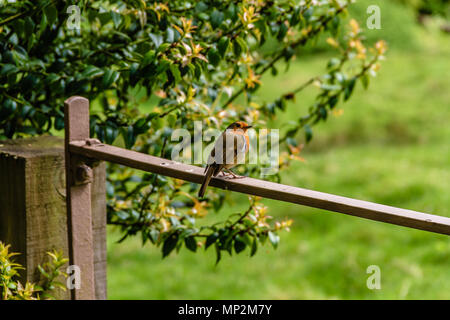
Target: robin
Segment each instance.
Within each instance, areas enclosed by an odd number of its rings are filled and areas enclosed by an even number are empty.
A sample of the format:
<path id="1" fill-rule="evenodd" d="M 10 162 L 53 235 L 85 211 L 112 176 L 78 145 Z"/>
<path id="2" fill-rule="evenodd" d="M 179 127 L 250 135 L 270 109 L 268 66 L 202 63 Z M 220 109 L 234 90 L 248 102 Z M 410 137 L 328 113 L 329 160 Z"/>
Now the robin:
<path id="1" fill-rule="evenodd" d="M 216 177 L 221 171 L 224 175 L 223 169 L 224 170 L 231 174 L 234 179 L 239 177 L 230 170 L 230 169 L 241 163 L 249 149 L 249 137 L 247 131 L 251 126 L 242 121 L 231 123 L 217 140 L 212 150 L 205 170 L 205 174 L 203 182 L 199 190 L 198 196 L 202 198 L 209 183 L 212 177 Z"/>

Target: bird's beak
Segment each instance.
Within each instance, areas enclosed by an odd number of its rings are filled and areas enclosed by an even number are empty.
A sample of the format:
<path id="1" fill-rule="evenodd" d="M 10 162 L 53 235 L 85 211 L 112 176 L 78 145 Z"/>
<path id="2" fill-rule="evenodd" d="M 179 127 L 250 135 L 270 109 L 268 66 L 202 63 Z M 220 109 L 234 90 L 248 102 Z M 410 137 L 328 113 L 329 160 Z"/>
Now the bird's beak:
<path id="1" fill-rule="evenodd" d="M 247 126 L 244 128 L 248 129 L 253 127 L 251 124 L 250 126 Z"/>

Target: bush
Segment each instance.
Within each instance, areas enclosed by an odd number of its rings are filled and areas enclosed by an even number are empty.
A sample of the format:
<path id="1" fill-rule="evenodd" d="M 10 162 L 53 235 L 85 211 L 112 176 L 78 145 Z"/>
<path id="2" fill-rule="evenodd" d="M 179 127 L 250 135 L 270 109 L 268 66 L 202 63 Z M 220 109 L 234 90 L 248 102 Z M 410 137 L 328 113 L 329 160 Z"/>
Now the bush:
<path id="1" fill-rule="evenodd" d="M 351 19 L 348 26 L 341 21 L 351 1 L 319 1 L 252 1 L 178 0 L 166 2 L 142 1 L 61 1 L 39 0 L 8 3 L 0 12 L 0 94 L 0 137 L 9 138 L 56 132 L 64 128 L 62 102 L 71 95 L 82 95 L 94 102 L 91 111 L 91 135 L 109 144 L 115 143 L 142 152 L 169 158 L 173 147 L 169 142 L 173 129 L 184 128 L 194 132 L 194 121 L 199 120 L 209 128 L 221 128 L 239 119 L 262 126 L 293 103 L 302 90 L 315 86 L 318 91 L 315 103 L 302 115 L 283 128 L 281 139 L 281 169 L 299 157 L 303 142 L 309 142 L 313 135 L 312 126 L 327 119 L 329 113 L 338 103 L 350 99 L 358 81 L 367 88 L 370 75 L 375 75 L 387 46 L 380 40 L 373 49 L 365 47 L 358 21 Z M 226 198 L 226 192 L 209 190 L 209 200 L 200 200 L 190 196 L 196 186 L 159 175 L 144 174 L 111 164 L 108 168 L 108 223 L 121 226 L 125 237 L 140 233 L 143 243 L 151 242 L 162 247 L 163 257 L 184 246 L 195 252 L 199 246 L 216 248 L 218 261 L 222 251 L 239 253 L 249 246 L 252 253 L 268 238 L 276 248 L 279 238 L 276 231 L 289 227 L 290 221 L 269 223 L 266 208 L 252 197 L 248 211 L 213 225 L 198 227 L 197 219 L 204 217 L 209 208 L 219 210 Z M 334 49 L 335 57 L 325 62 L 328 72 L 310 79 L 295 90 L 283 93 L 274 101 L 260 101 L 257 94 L 261 84 L 261 76 L 266 73 L 278 74 L 279 61 L 289 65 L 301 48 L 321 39 Z M 260 49 L 270 37 L 278 44 L 267 52 Z M 260 167 L 248 165 L 244 174 L 258 175 Z M 149 113 L 144 113 L 139 105 L 149 101 L 154 102 Z M 77 26 L 78 11 L 82 18 Z"/>
<path id="2" fill-rule="evenodd" d="M 19 270 L 24 269 L 20 264 L 15 263 L 12 257 L 19 253 L 9 252 L 10 245 L 6 245 L 0 241 L 0 300 L 29 300 L 50 299 L 54 299 L 52 292 L 57 288 L 61 289 L 65 291 L 66 287 L 61 283 L 57 281 L 58 277 L 67 275 L 61 269 L 63 265 L 67 263 L 68 259 L 63 258 L 62 252 L 53 251 L 46 253 L 51 260 L 42 266 L 37 266 L 41 276 L 41 280 L 38 284 L 27 282 L 23 285 L 19 280 Z"/>

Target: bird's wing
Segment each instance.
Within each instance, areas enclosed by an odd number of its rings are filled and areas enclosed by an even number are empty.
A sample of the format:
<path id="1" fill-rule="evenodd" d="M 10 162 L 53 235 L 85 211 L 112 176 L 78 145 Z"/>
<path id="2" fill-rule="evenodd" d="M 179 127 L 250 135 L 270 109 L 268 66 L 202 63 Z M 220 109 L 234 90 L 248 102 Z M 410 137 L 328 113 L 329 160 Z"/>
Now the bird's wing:
<path id="1" fill-rule="evenodd" d="M 241 156 L 245 154 L 248 148 L 247 145 L 246 140 L 244 135 L 228 130 L 227 130 L 218 138 L 211 152 L 210 156 L 208 160 L 208 165 L 215 164 L 237 164 Z"/>
<path id="2" fill-rule="evenodd" d="M 223 150 L 224 163 L 229 164 L 237 164 L 239 156 L 246 153 L 246 144 L 245 135 L 231 131 L 229 133 L 228 131 L 224 133 L 223 139 L 223 143 L 225 147 Z"/>

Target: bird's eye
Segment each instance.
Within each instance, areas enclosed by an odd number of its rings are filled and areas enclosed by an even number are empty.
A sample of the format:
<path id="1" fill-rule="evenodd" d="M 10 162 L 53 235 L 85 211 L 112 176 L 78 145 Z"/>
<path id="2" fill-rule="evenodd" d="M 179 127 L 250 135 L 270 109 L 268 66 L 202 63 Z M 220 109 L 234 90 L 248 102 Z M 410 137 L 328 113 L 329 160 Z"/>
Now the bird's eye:
<path id="1" fill-rule="evenodd" d="M 238 123 L 237 122 L 236 127 L 240 128 L 238 127 L 241 127 L 240 123 Z"/>

